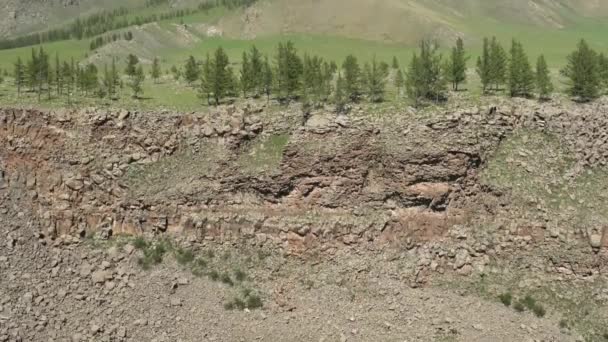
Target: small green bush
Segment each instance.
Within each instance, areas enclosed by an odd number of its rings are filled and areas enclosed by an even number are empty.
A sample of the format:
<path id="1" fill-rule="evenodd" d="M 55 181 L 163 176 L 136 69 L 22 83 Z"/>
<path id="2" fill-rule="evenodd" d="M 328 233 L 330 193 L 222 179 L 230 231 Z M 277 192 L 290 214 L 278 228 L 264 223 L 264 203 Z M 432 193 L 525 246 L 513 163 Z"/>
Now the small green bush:
<path id="1" fill-rule="evenodd" d="M 235 279 L 239 282 L 243 282 L 246 278 L 246 274 L 242 269 L 238 268 L 234 271 L 234 273 Z"/>
<path id="2" fill-rule="evenodd" d="M 220 278 L 221 282 L 230 286 L 234 286 L 234 282 L 228 273 L 222 273 L 222 274 Z"/>
<path id="3" fill-rule="evenodd" d="M 533 308 L 532 310 L 535 315 L 540 318 L 544 317 L 546 313 L 546 311 L 542 305 L 538 304 L 536 304 Z"/>
<path id="4" fill-rule="evenodd" d="M 193 252 L 189 249 L 186 249 L 178 248 L 175 253 L 175 257 L 177 261 L 179 264 L 184 265 L 191 263 L 194 259 L 195 257 Z"/>
<path id="5" fill-rule="evenodd" d="M 522 302 L 527 309 L 532 310 L 536 307 L 536 300 L 532 297 L 530 295 L 526 295 Z"/>
<path id="6" fill-rule="evenodd" d="M 133 245 L 136 249 L 141 250 L 145 249 L 148 247 L 148 243 L 146 241 L 143 237 L 138 237 L 134 239 L 133 244 Z"/>
<path id="7" fill-rule="evenodd" d="M 500 301 L 506 306 L 509 307 L 512 303 L 512 294 L 508 292 L 500 295 L 499 296 Z"/>
<path id="8" fill-rule="evenodd" d="M 247 296 L 246 301 L 247 308 L 252 309 L 262 308 L 263 304 L 261 299 L 258 295 L 254 294 L 249 294 L 251 295 Z"/>
<path id="9" fill-rule="evenodd" d="M 215 270 L 210 270 L 208 274 L 209 278 L 213 281 L 215 281 L 219 280 L 219 273 Z"/>

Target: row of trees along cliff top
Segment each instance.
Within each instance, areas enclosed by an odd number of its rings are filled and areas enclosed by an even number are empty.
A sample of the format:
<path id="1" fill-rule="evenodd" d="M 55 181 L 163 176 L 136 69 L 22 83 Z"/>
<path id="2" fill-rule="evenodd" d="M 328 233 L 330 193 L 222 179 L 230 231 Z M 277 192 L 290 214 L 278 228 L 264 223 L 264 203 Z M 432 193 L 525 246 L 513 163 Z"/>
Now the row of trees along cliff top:
<path id="1" fill-rule="evenodd" d="M 340 112 L 348 103 L 361 101 L 380 102 L 386 100 L 386 86 L 389 81 L 395 86 L 399 98 L 403 93 L 416 105 L 431 102 L 440 102 L 448 100 L 449 90 L 460 91 L 463 84 L 467 82 L 467 65 L 469 60 L 462 39 L 458 39 L 448 55 L 444 56 L 435 42 L 424 40 L 412 57 L 404 73 L 395 57 L 390 65 L 374 58 L 361 67 L 355 55 L 348 55 L 341 65 L 307 53 L 300 55 L 292 42 L 279 43 L 272 59 L 264 55 L 254 46 L 243 52 L 239 70 L 235 72 L 226 52 L 220 47 L 200 61 L 190 55 L 181 71 L 173 65 L 171 72 L 176 80 L 182 78 L 191 86 L 197 89 L 199 97 L 208 104 L 219 105 L 225 98 L 265 96 L 269 100 L 273 95 L 280 101 L 300 100 L 309 108 L 332 102 Z M 74 96 L 77 89 L 82 96 L 96 96 L 116 99 L 126 84 L 131 90 L 134 98 L 139 98 L 143 91 L 142 85 L 146 76 L 142 65 L 135 55 L 128 55 L 124 72 L 117 70 L 115 59 L 103 66 L 103 72 L 100 77 L 98 67 L 92 64 L 82 65 L 71 60 L 62 62 L 55 55 L 55 66 L 50 61 L 50 56 L 41 48 L 32 50 L 31 58 L 24 63 L 19 57 L 14 66 L 13 76 L 18 95 L 24 86 L 37 93 L 39 101 L 43 92 L 51 99 L 53 91 L 57 96 Z M 486 38 L 475 68 L 484 94 L 506 91 L 512 97 L 537 97 L 541 100 L 548 100 L 554 90 L 549 70 L 544 56 L 539 56 L 534 69 L 521 43 L 513 39 L 509 52 L 494 38 Z M 561 71 L 567 94 L 580 101 L 590 101 L 600 96 L 608 85 L 608 58 L 592 49 L 581 39 L 576 50 L 567 57 L 567 64 Z M 155 57 L 150 74 L 155 84 L 161 75 L 160 60 Z"/>

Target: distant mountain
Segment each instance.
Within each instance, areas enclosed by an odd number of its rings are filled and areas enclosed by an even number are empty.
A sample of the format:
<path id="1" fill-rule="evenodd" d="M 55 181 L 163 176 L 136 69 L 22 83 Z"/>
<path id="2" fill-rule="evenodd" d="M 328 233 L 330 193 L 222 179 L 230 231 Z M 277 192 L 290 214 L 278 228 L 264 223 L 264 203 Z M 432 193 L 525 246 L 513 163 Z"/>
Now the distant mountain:
<path id="1" fill-rule="evenodd" d="M 450 41 L 456 35 L 467 35 L 474 39 L 505 27 L 525 27 L 543 29 L 564 29 L 586 20 L 608 16 L 608 1 L 602 0 L 307 0 L 267 0 L 260 2 L 248 9 L 245 13 L 231 16 L 222 21 L 223 30 L 230 35 L 252 37 L 259 35 L 281 33 L 306 33 L 327 34 L 372 40 L 411 43 L 415 42 L 424 37 L 433 37 Z"/>
<path id="2" fill-rule="evenodd" d="M 608 16 L 608 1 L 604 0 L 260 0 L 248 8 L 229 11 L 215 24 L 225 35 L 235 38 L 249 38 L 287 33 L 301 33 L 329 35 L 378 41 L 412 44 L 424 37 L 430 37 L 445 41 L 452 41 L 455 36 L 464 36 L 469 40 L 479 41 L 482 36 L 500 32 L 535 30 L 567 30 Z M 154 6 L 164 6 L 168 8 L 181 8 L 194 7 L 205 1 L 197 0 L 0 0 L 0 37 L 12 37 L 60 26 L 72 21 L 77 17 L 119 7 L 138 8 L 134 15 L 145 12 L 147 3 L 152 2 Z"/>

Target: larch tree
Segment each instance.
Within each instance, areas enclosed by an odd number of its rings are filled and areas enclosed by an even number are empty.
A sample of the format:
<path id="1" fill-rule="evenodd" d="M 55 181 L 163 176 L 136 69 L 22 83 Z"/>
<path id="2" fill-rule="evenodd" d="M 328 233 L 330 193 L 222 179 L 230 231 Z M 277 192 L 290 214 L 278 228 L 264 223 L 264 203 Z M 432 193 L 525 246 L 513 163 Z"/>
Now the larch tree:
<path id="1" fill-rule="evenodd" d="M 350 101 L 357 102 L 361 95 L 361 71 L 358 62 L 357 58 L 353 55 L 348 55 L 345 59 L 342 65 L 342 69 L 344 82 L 344 91 L 347 97 Z"/>
<path id="2" fill-rule="evenodd" d="M 569 95 L 583 102 L 587 102 L 596 98 L 600 95 L 601 84 L 599 68 L 599 58 L 597 53 L 589 46 L 585 40 L 581 40 L 578 44 L 576 51 L 572 52 L 567 58 L 567 64 L 561 71 L 562 76 L 567 79 L 567 91 Z"/>
<path id="3" fill-rule="evenodd" d="M 158 79 L 159 79 L 162 72 L 161 69 L 160 65 L 160 61 L 158 57 L 155 57 L 152 64 L 151 74 L 151 78 L 152 78 L 155 84 L 158 83 Z"/>
<path id="4" fill-rule="evenodd" d="M 510 54 L 509 72 L 508 77 L 509 92 L 511 97 L 530 97 L 534 93 L 535 87 L 535 75 L 533 71 L 528 58 L 521 43 L 513 39 Z"/>
<path id="5" fill-rule="evenodd" d="M 454 91 L 458 91 L 458 88 L 461 83 L 465 82 L 467 78 L 466 73 L 468 57 L 464 48 L 464 42 L 462 38 L 458 38 L 456 42 L 456 46 L 452 48 L 451 54 L 446 64 L 446 74 L 448 82 L 450 82 Z"/>
<path id="6" fill-rule="evenodd" d="M 536 86 L 539 100 L 543 101 L 549 99 L 551 94 L 554 89 L 551 79 L 549 69 L 546 61 L 544 55 L 540 55 L 537 59 L 535 77 L 536 75 Z"/>

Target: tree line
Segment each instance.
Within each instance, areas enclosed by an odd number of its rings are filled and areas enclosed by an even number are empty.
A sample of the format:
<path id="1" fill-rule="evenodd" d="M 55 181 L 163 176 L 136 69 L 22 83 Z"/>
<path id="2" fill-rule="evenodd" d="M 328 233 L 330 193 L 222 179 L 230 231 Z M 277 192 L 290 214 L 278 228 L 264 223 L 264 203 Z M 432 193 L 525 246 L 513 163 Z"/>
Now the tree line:
<path id="1" fill-rule="evenodd" d="M 82 18 L 78 18 L 64 27 L 30 34 L 11 39 L 0 40 L 0 50 L 17 48 L 64 40 L 73 39 L 81 40 L 87 38 L 92 38 L 103 34 L 107 32 L 126 28 L 132 26 L 139 26 L 147 23 L 184 17 L 200 11 L 207 11 L 215 7 L 224 6 L 230 8 L 252 5 L 257 0 L 216 0 L 204 2 L 194 8 L 188 8 L 172 10 L 157 14 L 152 14 L 145 16 L 141 16 L 137 15 L 129 21 L 129 17 L 138 10 L 123 7 L 112 10 L 106 10 Z M 167 4 L 167 0 L 148 0 L 145 7 L 154 7 Z M 99 38 L 97 38 L 90 44 L 100 46 Z M 107 43 L 107 39 L 101 38 Z"/>
<path id="2" fill-rule="evenodd" d="M 82 65 L 73 59 L 61 61 L 57 54 L 53 61 L 46 51 L 41 47 L 37 49 L 32 49 L 31 56 L 26 62 L 19 57 L 14 64 L 12 75 L 18 98 L 24 91 L 36 94 L 39 101 L 44 97 L 49 100 L 55 97 L 65 97 L 70 105 L 74 96 L 95 97 L 112 99 L 116 100 L 126 85 L 132 90 L 132 96 L 138 99 L 142 92 L 142 85 L 146 76 L 137 56 L 129 55 L 126 62 L 126 67 L 122 73 L 117 66 L 117 60 L 113 59 L 109 65 L 105 64 L 101 72 L 96 65 L 91 63 Z M 159 60 L 155 58 L 150 76 L 156 80 L 161 76 Z M 122 81 L 126 75 L 127 82 Z"/>
<path id="3" fill-rule="evenodd" d="M 227 98 L 254 98 L 265 97 L 268 101 L 273 96 L 281 102 L 301 101 L 306 109 L 330 103 L 342 112 L 348 104 L 362 101 L 379 102 L 385 101 L 387 84 L 391 81 L 397 91 L 397 97 L 405 95 L 417 106 L 426 102 L 447 101 L 450 91 L 462 91 L 462 85 L 467 82 L 467 67 L 469 59 L 462 39 L 457 39 L 453 48 L 444 56 L 435 42 L 423 40 L 405 68 L 401 69 L 395 56 L 391 64 L 375 59 L 361 64 L 355 55 L 348 55 L 340 65 L 316 55 L 300 54 L 292 42 L 278 43 L 273 56 L 264 55 L 254 46 L 243 53 L 239 64 L 232 63 L 224 49 L 220 47 L 200 60 L 191 55 L 180 70 L 173 65 L 171 72 L 176 80 L 183 78 L 187 84 L 196 89 L 200 99 L 208 105 L 219 105 Z M 38 95 L 39 101 L 45 93 L 49 99 L 54 94 L 67 97 L 69 103 L 74 94 L 114 99 L 125 86 L 131 89 L 133 98 L 141 98 L 146 74 L 137 56 L 129 55 L 125 61 L 126 67 L 123 72 L 118 70 L 115 58 L 100 71 L 94 64 L 82 65 L 71 60 L 61 62 L 57 55 L 53 66 L 48 55 L 42 48 L 32 50 L 31 58 L 24 63 L 20 58 L 15 62 L 13 75 L 18 96 L 25 89 Z M 475 71 L 479 77 L 483 94 L 504 92 L 513 97 L 536 97 L 540 100 L 548 100 L 554 89 L 548 65 L 543 55 L 539 56 L 533 68 L 521 42 L 513 40 L 508 51 L 494 38 L 484 40 L 482 51 L 475 64 Z M 560 72 L 566 83 L 566 92 L 578 101 L 589 101 L 599 97 L 608 86 L 608 58 L 593 49 L 582 39 L 574 52 L 567 56 L 567 64 Z M 162 74 L 159 58 L 154 58 L 149 75 L 156 83 Z"/>
<path id="4" fill-rule="evenodd" d="M 429 40 L 423 40 L 404 71 L 400 68 L 396 56 L 390 65 L 375 58 L 361 66 L 356 56 L 348 55 L 339 68 L 335 63 L 306 53 L 302 57 L 291 42 L 279 43 L 273 57 L 263 56 L 255 46 L 242 54 L 238 76 L 233 72 L 231 64 L 223 48 L 218 48 L 213 55 L 207 55 L 204 60 L 198 61 L 192 55 L 185 63 L 183 75 L 189 85 L 198 84 L 199 96 L 210 104 L 220 104 L 223 98 L 230 96 L 256 97 L 273 94 L 280 100 L 299 99 L 306 105 L 316 106 L 329 102 L 335 103 L 338 108 L 343 108 L 346 103 L 365 99 L 371 102 L 385 101 L 387 82 L 392 81 L 399 97 L 405 89 L 405 95 L 418 105 L 426 101 L 439 102 L 446 101 L 450 90 L 458 92 L 467 79 L 467 66 L 470 58 L 465 49 L 463 40 L 459 37 L 448 55 L 441 54 L 437 43 Z M 497 38 L 484 38 L 482 51 L 475 64 L 475 71 L 480 80 L 483 94 L 505 92 L 512 97 L 536 98 L 547 101 L 555 89 L 546 59 L 542 53 L 532 65 L 521 41 L 513 39 L 509 50 L 505 49 Z M 559 72 L 565 81 L 567 94 L 579 101 L 589 101 L 599 97 L 608 86 L 608 57 L 592 49 L 584 39 L 578 43 L 575 51 L 568 55 L 566 66 Z M 179 71 L 174 67 L 173 71 L 177 78 Z"/>
<path id="5" fill-rule="evenodd" d="M 104 36 L 99 36 L 92 40 L 89 45 L 90 50 L 93 51 L 110 43 L 120 40 L 130 41 L 133 39 L 133 35 L 131 31 L 127 31 L 122 34 L 118 33 L 109 34 Z"/>

